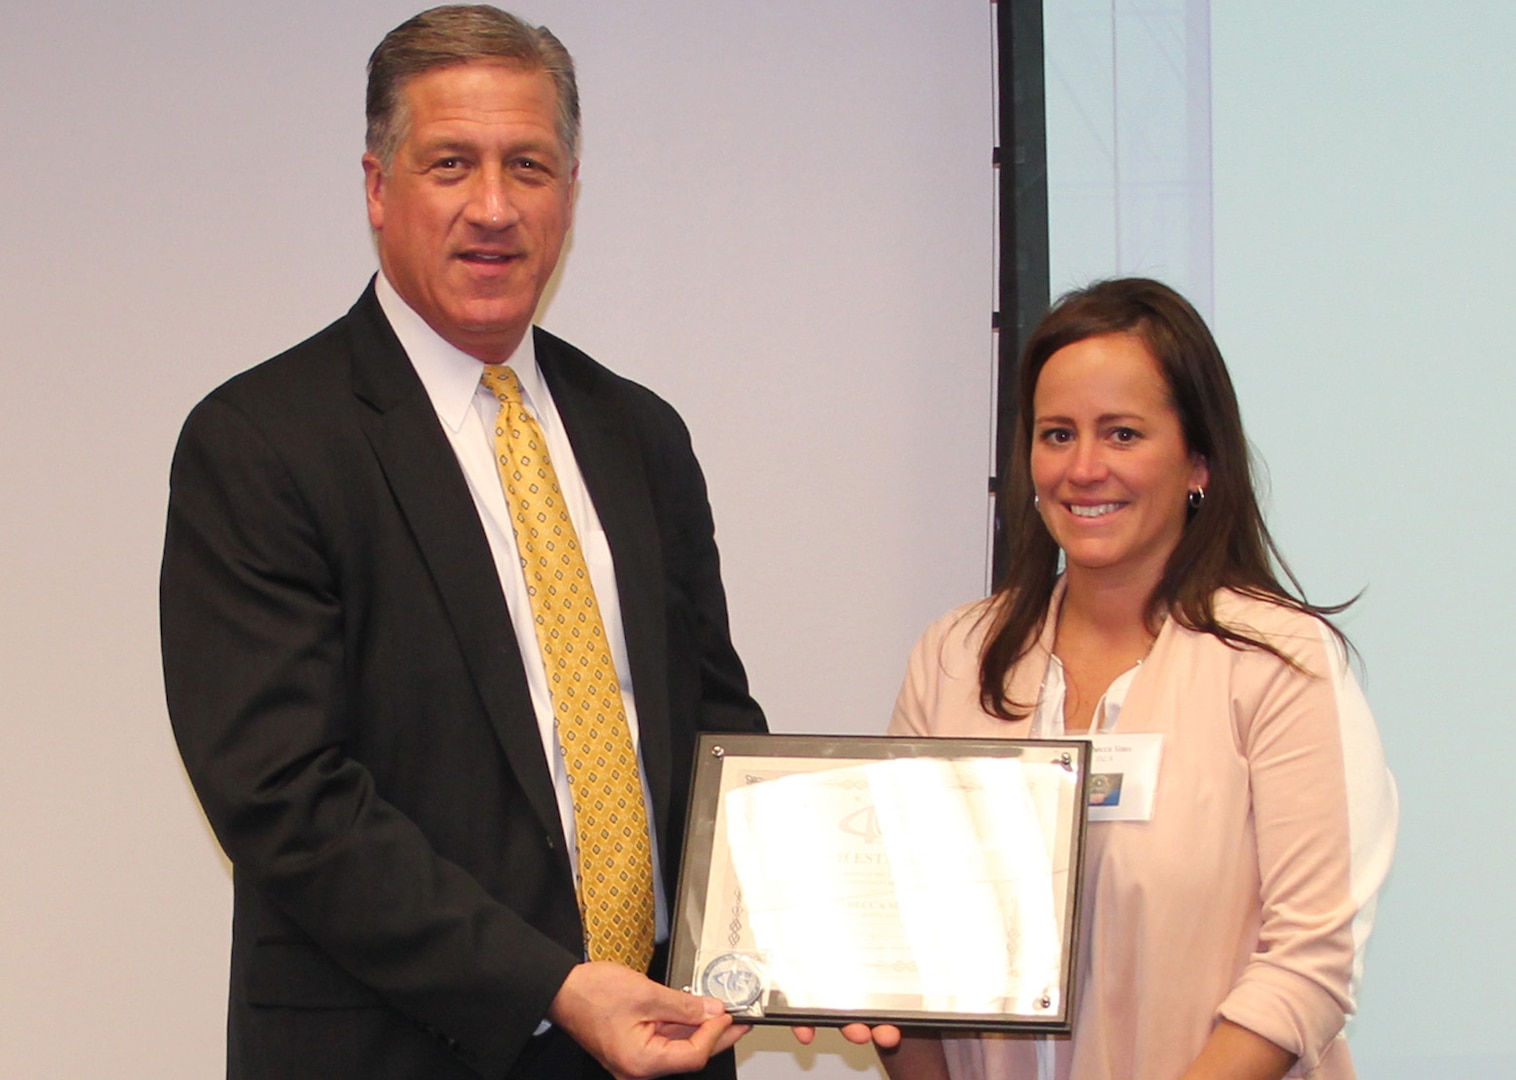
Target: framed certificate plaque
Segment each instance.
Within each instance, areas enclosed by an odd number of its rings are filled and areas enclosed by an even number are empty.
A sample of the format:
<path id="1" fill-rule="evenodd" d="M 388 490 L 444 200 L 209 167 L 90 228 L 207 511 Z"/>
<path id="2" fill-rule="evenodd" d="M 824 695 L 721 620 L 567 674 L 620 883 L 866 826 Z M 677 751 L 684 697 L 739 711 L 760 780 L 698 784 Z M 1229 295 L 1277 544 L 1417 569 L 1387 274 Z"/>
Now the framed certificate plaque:
<path id="1" fill-rule="evenodd" d="M 855 1022 L 1064 1034 L 1071 1026 L 1091 745 L 1082 741 L 706 734 L 700 740 L 671 939 L 669 984 L 720 999 L 742 1023 L 833 1024 Z"/>

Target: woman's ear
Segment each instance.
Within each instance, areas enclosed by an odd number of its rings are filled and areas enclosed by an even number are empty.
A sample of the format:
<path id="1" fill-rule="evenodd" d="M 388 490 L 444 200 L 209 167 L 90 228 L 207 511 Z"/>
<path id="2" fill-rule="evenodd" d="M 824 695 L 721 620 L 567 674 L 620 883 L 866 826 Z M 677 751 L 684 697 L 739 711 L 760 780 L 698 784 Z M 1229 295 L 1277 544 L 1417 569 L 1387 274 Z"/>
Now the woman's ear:
<path id="1" fill-rule="evenodd" d="M 1189 487 L 1192 491 L 1197 488 L 1204 489 L 1209 486 L 1209 469 L 1206 457 L 1202 454 L 1192 454 L 1192 470 Z"/>

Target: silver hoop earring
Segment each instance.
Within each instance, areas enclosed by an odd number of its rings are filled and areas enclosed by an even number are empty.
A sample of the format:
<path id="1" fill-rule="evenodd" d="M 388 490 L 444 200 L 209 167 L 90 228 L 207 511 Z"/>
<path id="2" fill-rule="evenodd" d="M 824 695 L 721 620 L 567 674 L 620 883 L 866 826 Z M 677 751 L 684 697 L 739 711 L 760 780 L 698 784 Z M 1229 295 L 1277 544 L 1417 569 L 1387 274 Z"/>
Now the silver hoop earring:
<path id="1" fill-rule="evenodd" d="M 1205 491 L 1203 487 L 1198 487 L 1187 492 L 1187 503 L 1190 510 L 1197 511 L 1201 508 L 1205 500 Z"/>
<path id="2" fill-rule="evenodd" d="M 1034 493 L 1033 501 L 1034 511 L 1040 512 L 1040 496 Z"/>

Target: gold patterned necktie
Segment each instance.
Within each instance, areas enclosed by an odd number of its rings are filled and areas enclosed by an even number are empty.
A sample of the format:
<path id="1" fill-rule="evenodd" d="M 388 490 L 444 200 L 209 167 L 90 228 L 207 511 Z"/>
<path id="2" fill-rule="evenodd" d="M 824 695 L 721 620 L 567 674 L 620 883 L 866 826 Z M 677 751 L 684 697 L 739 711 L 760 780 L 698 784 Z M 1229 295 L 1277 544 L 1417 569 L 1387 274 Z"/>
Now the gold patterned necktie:
<path id="1" fill-rule="evenodd" d="M 654 935 L 654 899 L 649 832 L 637 760 L 610 647 L 579 541 L 562 495 L 541 428 L 524 407 L 519 379 L 506 364 L 484 366 L 483 383 L 501 402 L 494 437 L 498 468 L 507 498 L 553 704 L 557 740 L 564 758 L 575 813 L 580 883 L 579 899 L 589 960 L 611 960 L 645 973 L 651 961 Z"/>

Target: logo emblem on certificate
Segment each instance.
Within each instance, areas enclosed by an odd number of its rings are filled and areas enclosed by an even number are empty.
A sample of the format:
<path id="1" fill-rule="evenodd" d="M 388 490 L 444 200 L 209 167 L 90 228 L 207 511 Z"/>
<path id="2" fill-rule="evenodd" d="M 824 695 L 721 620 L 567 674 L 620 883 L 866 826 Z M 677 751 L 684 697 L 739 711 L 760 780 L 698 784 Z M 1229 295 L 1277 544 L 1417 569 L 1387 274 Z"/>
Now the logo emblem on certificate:
<path id="1" fill-rule="evenodd" d="M 738 953 L 726 953 L 711 961 L 705 968 L 701 978 L 701 993 L 722 1002 L 729 1012 L 741 1012 L 756 1003 L 762 995 L 764 985 L 760 966 L 754 958 Z"/>

